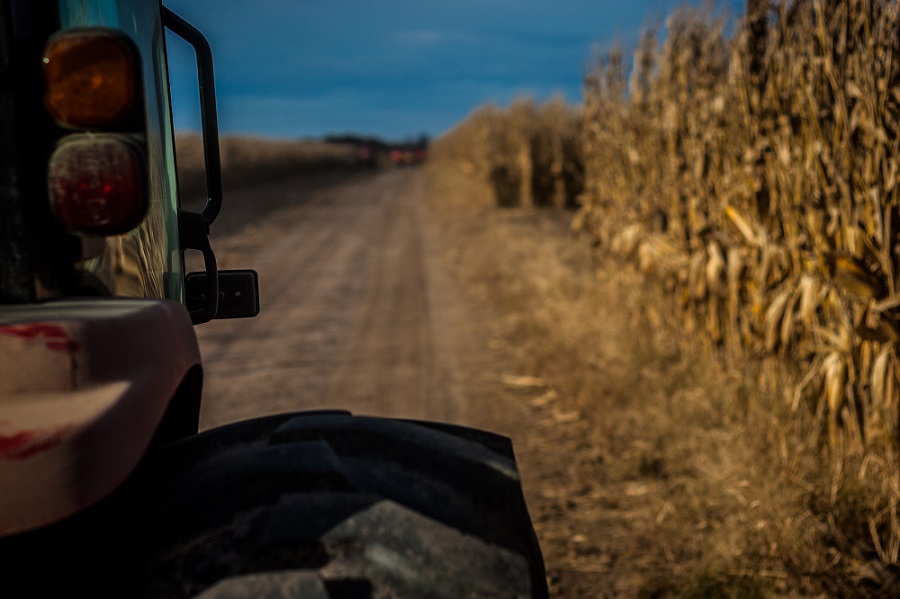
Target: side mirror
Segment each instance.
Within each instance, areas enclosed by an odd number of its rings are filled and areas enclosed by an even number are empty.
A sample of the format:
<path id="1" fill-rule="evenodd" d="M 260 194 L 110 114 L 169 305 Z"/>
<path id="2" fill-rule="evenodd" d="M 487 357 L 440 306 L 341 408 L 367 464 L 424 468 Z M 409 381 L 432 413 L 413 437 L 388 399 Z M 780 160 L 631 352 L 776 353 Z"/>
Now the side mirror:
<path id="1" fill-rule="evenodd" d="M 258 274 L 252 270 L 226 270 L 217 272 L 218 286 L 218 297 L 217 308 L 214 318 L 221 319 L 255 317 L 259 312 Z M 202 309 L 209 304 L 208 295 L 210 287 L 207 273 L 203 272 L 188 273 L 185 279 L 185 297 L 188 310 L 192 312 Z"/>

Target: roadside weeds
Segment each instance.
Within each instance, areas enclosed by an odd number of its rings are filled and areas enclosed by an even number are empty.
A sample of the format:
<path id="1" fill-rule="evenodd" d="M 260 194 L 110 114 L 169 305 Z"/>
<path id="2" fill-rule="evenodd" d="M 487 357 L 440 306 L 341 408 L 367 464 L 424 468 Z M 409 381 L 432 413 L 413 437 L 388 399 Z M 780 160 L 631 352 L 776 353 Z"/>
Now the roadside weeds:
<path id="1" fill-rule="evenodd" d="M 485 425 L 510 435 L 516 446 L 528 501 L 545 556 L 553 597 L 811 597 L 840 587 L 827 582 L 829 556 L 822 541 L 822 515 L 807 506 L 821 496 L 823 469 L 797 456 L 791 434 L 771 421 L 771 405 L 784 400 L 745 378 L 739 365 L 722 363 L 670 334 L 653 333 L 652 321 L 666 315 L 641 312 L 637 295 L 649 293 L 636 273 L 594 256 L 588 243 L 570 232 L 568 212 L 491 208 L 489 189 L 442 164 L 428 165 L 428 208 L 450 241 L 445 258 L 471 300 L 490 316 L 484 356 L 468 360 L 485 405 Z"/>

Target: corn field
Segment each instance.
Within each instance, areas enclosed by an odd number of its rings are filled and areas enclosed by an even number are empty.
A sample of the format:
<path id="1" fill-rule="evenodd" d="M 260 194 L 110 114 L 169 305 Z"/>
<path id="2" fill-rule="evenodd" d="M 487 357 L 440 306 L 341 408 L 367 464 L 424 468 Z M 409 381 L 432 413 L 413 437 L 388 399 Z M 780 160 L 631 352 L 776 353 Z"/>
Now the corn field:
<path id="1" fill-rule="evenodd" d="M 668 19 L 666 40 L 660 45 L 653 33 L 646 33 L 635 54 L 635 67 L 627 83 L 621 54 L 615 52 L 586 80 L 584 112 L 587 184 L 577 225 L 590 232 L 599 244 L 663 283 L 675 301 L 684 328 L 726 354 L 744 359 L 776 356 L 800 369 L 791 394 L 792 409 L 808 408 L 825 422 L 830 447 L 838 452 L 874 449 L 893 462 L 898 439 L 898 262 L 900 258 L 897 181 L 900 104 L 900 62 L 898 4 L 873 0 L 852 0 L 839 3 L 810 0 L 770 5 L 759 1 L 733 40 L 725 38 L 725 22 L 685 8 Z"/>
<path id="2" fill-rule="evenodd" d="M 330 169 L 357 166 L 358 158 L 354 145 L 327 142 L 282 140 L 227 135 L 220 138 L 220 153 L 224 185 L 231 187 L 307 173 L 315 173 Z M 202 138 L 198 134 L 181 133 L 176 136 L 179 190 L 183 197 L 202 195 L 205 191 L 205 170 Z"/>
<path id="3" fill-rule="evenodd" d="M 461 162 L 465 172 L 489 182 L 498 206 L 575 208 L 584 184 L 584 168 L 581 153 L 581 116 L 578 110 L 567 105 L 558 97 L 540 106 L 529 99 L 516 100 L 507 110 L 492 106 L 481 107 L 454 130 L 442 138 L 437 150 L 439 155 Z"/>
<path id="4" fill-rule="evenodd" d="M 581 112 L 553 104 L 555 122 L 527 100 L 505 109 L 482 108 L 444 138 L 440 150 L 458 158 L 464 168 L 491 184 L 499 206 L 569 205 L 575 189 L 580 206 L 573 227 L 588 234 L 600 257 L 633 263 L 655 291 L 639 311 L 651 322 L 675 322 L 685 343 L 702 342 L 723 361 L 759 377 L 784 400 L 783 411 L 807 423 L 805 444 L 843 471 L 852 463 L 855 477 L 878 489 L 867 514 L 871 549 L 884 564 L 900 564 L 900 359 L 900 185 L 900 3 L 886 0 L 749 0 L 747 13 L 730 32 L 727 20 L 700 9 L 681 8 L 667 19 L 664 32 L 646 31 L 629 60 L 623 50 L 608 51 L 586 78 Z"/>

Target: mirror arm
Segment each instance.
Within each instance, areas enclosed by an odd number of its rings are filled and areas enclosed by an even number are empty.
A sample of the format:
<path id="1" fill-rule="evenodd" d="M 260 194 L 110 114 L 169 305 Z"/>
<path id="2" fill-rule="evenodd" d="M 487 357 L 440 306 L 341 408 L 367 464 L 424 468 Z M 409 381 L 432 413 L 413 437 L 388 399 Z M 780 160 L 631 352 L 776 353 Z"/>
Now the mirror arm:
<path id="1" fill-rule="evenodd" d="M 216 315 L 218 311 L 219 291 L 217 266 L 216 259 L 209 242 L 207 223 L 202 214 L 182 210 L 179 214 L 179 234 L 181 242 L 182 251 L 191 249 L 200 251 L 203 256 L 206 278 L 206 283 L 204 292 L 205 298 L 186 298 L 187 303 L 191 305 L 196 304 L 203 307 L 188 310 L 193 324 L 201 324 L 211 321 Z"/>
<path id="2" fill-rule="evenodd" d="M 197 61 L 203 141 L 206 172 L 207 202 L 202 211 L 202 215 L 209 226 L 221 211 L 222 199 L 221 166 L 212 54 L 209 44 L 200 31 L 166 7 L 163 7 L 163 23 L 167 28 L 193 47 Z"/>

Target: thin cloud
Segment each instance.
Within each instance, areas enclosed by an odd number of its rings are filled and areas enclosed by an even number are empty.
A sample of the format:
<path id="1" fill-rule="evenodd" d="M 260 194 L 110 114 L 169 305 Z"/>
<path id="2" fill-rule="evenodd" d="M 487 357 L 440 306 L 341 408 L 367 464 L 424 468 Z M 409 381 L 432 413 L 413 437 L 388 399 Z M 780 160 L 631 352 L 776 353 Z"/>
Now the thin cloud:
<path id="1" fill-rule="evenodd" d="M 417 46 L 432 46 L 446 41 L 448 37 L 444 32 L 428 29 L 417 29 L 395 32 L 392 36 L 393 41 L 401 44 Z"/>

